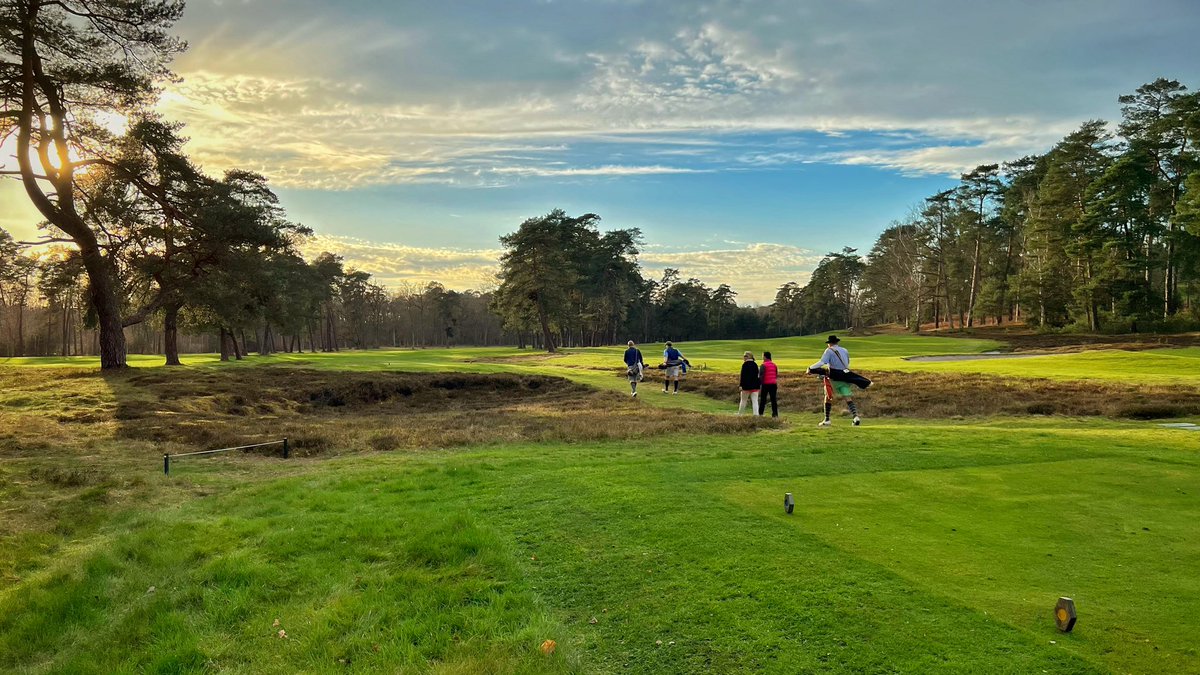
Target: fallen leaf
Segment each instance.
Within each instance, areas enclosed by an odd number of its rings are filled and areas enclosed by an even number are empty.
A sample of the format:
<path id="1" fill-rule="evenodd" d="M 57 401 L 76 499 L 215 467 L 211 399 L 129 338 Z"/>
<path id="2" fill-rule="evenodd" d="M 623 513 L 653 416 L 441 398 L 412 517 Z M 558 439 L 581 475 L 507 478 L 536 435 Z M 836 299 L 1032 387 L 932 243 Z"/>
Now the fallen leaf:
<path id="1" fill-rule="evenodd" d="M 656 640 L 655 644 L 659 646 L 661 646 L 663 643 L 661 639 L 660 640 Z"/>
<path id="2" fill-rule="evenodd" d="M 147 589 L 147 593 L 151 594 L 156 592 L 156 590 L 157 590 L 155 586 L 151 586 Z"/>
<path id="3" fill-rule="evenodd" d="M 281 622 L 279 618 L 275 618 L 273 622 L 272 627 L 276 627 L 277 629 L 281 624 Z"/>
<path id="4" fill-rule="evenodd" d="M 597 618 L 593 616 L 589 621 L 589 624 L 596 624 L 598 623 L 598 619 Z"/>
<path id="5" fill-rule="evenodd" d="M 287 635 L 285 630 L 281 629 L 282 630 L 279 630 L 277 636 L 281 639 L 287 639 Z"/>
<path id="6" fill-rule="evenodd" d="M 554 653 L 556 648 L 556 641 L 548 639 L 541 644 L 540 650 L 542 654 L 548 656 Z"/>

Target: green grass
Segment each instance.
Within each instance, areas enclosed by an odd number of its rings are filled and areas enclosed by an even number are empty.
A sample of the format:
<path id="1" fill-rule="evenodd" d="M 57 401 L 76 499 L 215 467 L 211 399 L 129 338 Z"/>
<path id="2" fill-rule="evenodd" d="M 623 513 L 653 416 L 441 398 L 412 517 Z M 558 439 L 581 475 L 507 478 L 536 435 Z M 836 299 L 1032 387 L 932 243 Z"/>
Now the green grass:
<path id="1" fill-rule="evenodd" d="M 136 429 L 150 407 L 175 416 L 206 411 L 211 424 L 232 424 L 218 374 L 264 365 L 324 370 L 558 374 L 595 387 L 623 391 L 618 349 L 575 350 L 550 358 L 508 348 L 280 355 L 221 365 L 212 356 L 184 357 L 190 368 L 100 377 L 79 369 L 9 368 L 0 413 L 0 673 L 191 672 L 849 672 L 1199 672 L 1200 540 L 1193 536 L 1199 513 L 1200 434 L 1139 423 L 1032 416 L 962 421 L 896 420 L 816 430 L 807 416 L 749 435 L 688 433 L 612 441 L 517 443 L 424 451 L 365 452 L 353 421 L 384 431 L 415 424 L 414 411 L 374 404 L 313 417 L 312 424 L 335 429 L 358 454 L 293 458 L 216 456 L 177 463 L 170 478 L 161 475 L 156 445 Z M 990 342 L 899 335 L 846 340 L 858 369 L 877 363 L 906 367 L 1028 376 L 1030 360 L 919 364 L 900 355 L 978 352 L 996 347 Z M 1090 377 L 1159 376 L 1194 387 L 1196 349 L 1092 353 L 1045 357 L 1050 364 L 1087 363 Z M 823 338 L 680 345 L 693 364 L 732 376 L 743 349 L 772 349 L 785 369 L 798 369 L 818 358 Z M 643 405 L 730 412 L 727 404 L 697 395 L 661 396 L 648 383 Z M 628 423 L 628 399 L 599 394 L 587 403 L 588 423 Z M 1075 633 L 1057 633 L 1050 612 L 1058 596 L 1073 596 L 1081 614 Z M 191 401 L 184 386 L 133 387 L 140 377 L 169 378 L 174 371 L 211 383 Z M 555 412 L 530 401 L 489 420 L 528 426 Z M 259 422 L 297 413 L 247 390 L 243 408 L 270 403 Z M 796 514 L 782 513 L 783 492 L 797 495 Z M 1080 380 L 1069 367 L 1037 374 Z M 23 365 L 63 366 L 60 359 L 22 361 Z M 558 642 L 551 656 L 538 650 L 545 639 Z M 1158 357 L 1182 361 L 1155 371 Z M 156 365 L 158 357 L 137 357 L 134 365 Z M 642 347 L 653 362 L 658 346 Z"/>
<path id="2" fill-rule="evenodd" d="M 866 360 L 863 366 L 889 370 L 958 373 L 978 373 L 1016 377 L 1039 377 L 1063 380 L 1097 380 L 1163 384 L 1187 384 L 1193 386 L 1200 384 L 1200 348 L 1191 347 L 1135 351 L 1113 350 L 1096 350 L 1013 359 L 985 360 L 950 362 L 916 362 L 899 359 Z"/>
<path id="3" fill-rule="evenodd" d="M 847 338 L 842 342 L 850 351 L 853 368 L 864 372 L 877 371 L 979 373 L 1014 377 L 1038 377 L 1061 380 L 1099 380 L 1170 384 L 1179 383 L 1200 384 L 1200 348 L 1172 348 L 1140 351 L 1096 350 L 1013 359 L 942 362 L 907 361 L 903 357 L 952 354 L 976 354 L 1001 348 L 1003 344 L 989 340 L 896 334 Z M 256 356 L 223 364 L 212 354 L 184 355 L 184 365 L 202 367 L 288 366 L 335 370 L 433 372 L 511 372 L 562 376 L 592 386 L 621 391 L 626 385 L 612 374 L 620 369 L 623 347 L 567 349 L 557 356 L 545 356 L 540 352 L 510 348 L 478 348 L 347 351 L 332 353 L 276 354 L 265 357 Z M 763 340 L 711 341 L 677 344 L 694 366 L 719 373 L 737 373 L 743 351 L 750 350 L 761 360 L 762 351 L 772 351 L 779 368 L 798 372 L 819 359 L 824 346 L 824 335 Z M 97 366 L 95 357 L 36 357 L 4 359 L 0 364 L 27 367 Z M 130 355 L 129 363 L 135 367 L 160 367 L 162 358 L 154 355 Z M 660 344 L 640 345 L 648 363 L 655 366 L 664 347 Z M 712 409 L 698 401 L 681 403 L 701 410 Z"/>
<path id="4" fill-rule="evenodd" d="M 334 671 L 347 659 L 357 670 L 538 671 L 638 672 L 755 671 L 1035 672 L 1196 671 L 1200 657 L 1189 637 L 1200 632 L 1200 586 L 1192 572 L 1200 563 L 1194 478 L 1200 459 L 1194 436 L 1143 425 L 1002 420 L 992 424 L 899 424 L 727 437 L 684 436 L 628 443 L 521 445 L 452 454 L 388 455 L 289 464 L 251 459 L 195 463 L 171 480 L 206 484 L 209 497 L 125 515 L 0 594 L 0 669 L 22 672 Z M 1049 611 L 1059 595 L 1074 596 L 1082 615 L 1075 634 L 1055 632 Z M 247 483 L 224 474 L 257 463 L 276 477 Z M 785 490 L 799 497 L 796 515 L 785 517 L 779 504 Z M 545 638 L 561 647 L 550 659 L 536 650 Z"/>

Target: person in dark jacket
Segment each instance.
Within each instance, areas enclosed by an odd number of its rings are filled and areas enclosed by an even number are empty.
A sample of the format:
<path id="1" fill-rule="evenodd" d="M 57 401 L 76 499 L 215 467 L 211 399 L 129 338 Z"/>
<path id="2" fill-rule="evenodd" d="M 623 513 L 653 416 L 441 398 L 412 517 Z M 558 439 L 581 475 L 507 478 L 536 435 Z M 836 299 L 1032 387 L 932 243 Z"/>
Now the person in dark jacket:
<path id="1" fill-rule="evenodd" d="M 778 417 L 777 393 L 778 389 L 778 369 L 772 358 L 771 352 L 766 351 L 762 354 L 764 360 L 759 370 L 761 385 L 761 390 L 757 413 L 761 416 L 764 415 L 768 396 L 770 398 L 772 417 Z"/>
<path id="2" fill-rule="evenodd" d="M 740 374 L 740 399 L 738 415 L 743 414 L 748 398 L 751 402 L 751 414 L 760 416 L 759 399 L 759 392 L 761 385 L 759 371 L 752 352 L 746 351 L 743 356 L 743 363 Z"/>
<path id="3" fill-rule="evenodd" d="M 644 359 L 640 350 L 636 346 L 635 342 L 631 340 L 627 343 L 628 347 L 624 354 L 624 360 L 631 389 L 631 396 L 636 398 L 638 383 L 642 380 L 645 367 Z"/>

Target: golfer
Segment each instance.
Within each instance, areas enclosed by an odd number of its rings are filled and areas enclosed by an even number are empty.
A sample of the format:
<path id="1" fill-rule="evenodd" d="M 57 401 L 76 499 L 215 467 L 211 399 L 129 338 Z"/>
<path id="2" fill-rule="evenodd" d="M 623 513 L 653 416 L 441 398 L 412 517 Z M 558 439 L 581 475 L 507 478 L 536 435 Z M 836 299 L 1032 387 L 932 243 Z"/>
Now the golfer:
<path id="1" fill-rule="evenodd" d="M 777 393 L 778 389 L 778 369 L 772 358 L 771 352 L 763 351 L 763 362 L 759 370 L 759 374 L 761 382 L 761 390 L 757 413 L 761 416 L 765 414 L 765 409 L 768 397 L 770 398 L 772 417 L 778 417 Z"/>
<path id="2" fill-rule="evenodd" d="M 674 385 L 673 394 L 677 394 L 679 390 L 679 383 L 684 366 L 685 359 L 681 353 L 674 347 L 672 342 L 669 341 L 665 343 L 665 349 L 663 353 L 665 372 L 664 388 L 663 393 L 667 393 L 671 388 L 672 381 Z"/>
<path id="3" fill-rule="evenodd" d="M 757 416 L 762 415 L 759 403 L 759 393 L 761 385 L 759 370 L 751 351 L 745 351 L 743 357 L 743 363 L 740 374 L 740 398 L 738 415 L 743 414 L 748 398 L 751 402 L 751 414 Z"/>
<path id="4" fill-rule="evenodd" d="M 824 420 L 819 423 L 819 427 L 831 427 L 830 415 L 835 393 L 846 401 L 849 410 L 853 416 L 853 425 L 858 426 L 862 423 L 852 396 L 852 389 L 849 383 L 832 380 L 829 375 L 822 376 L 825 395 L 824 408 Z M 847 350 L 839 345 L 840 339 L 835 335 L 830 335 L 826 343 L 827 347 L 819 361 L 809 368 L 815 368 L 849 370 L 849 356 Z"/>
<path id="5" fill-rule="evenodd" d="M 624 362 L 627 368 L 627 372 L 631 390 L 631 396 L 636 398 L 638 383 L 642 380 L 645 367 L 645 363 L 641 352 L 636 346 L 635 342 L 631 340 L 627 343 L 628 347 L 624 354 Z"/>

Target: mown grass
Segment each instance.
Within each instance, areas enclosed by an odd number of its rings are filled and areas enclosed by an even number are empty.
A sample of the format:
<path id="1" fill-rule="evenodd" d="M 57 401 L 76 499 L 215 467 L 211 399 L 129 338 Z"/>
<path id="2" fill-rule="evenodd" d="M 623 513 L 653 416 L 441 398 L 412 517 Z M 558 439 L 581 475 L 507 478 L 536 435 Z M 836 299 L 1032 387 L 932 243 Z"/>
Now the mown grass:
<path id="1" fill-rule="evenodd" d="M 1189 534 L 1197 516 L 1193 479 L 1200 456 L 1189 434 L 1126 424 L 1029 423 L 1006 419 L 994 424 L 902 424 L 738 436 L 679 436 L 623 442 L 519 445 L 453 453 L 393 454 L 274 465 L 275 479 L 260 482 L 222 481 L 218 463 L 190 469 L 215 481 L 208 497 L 130 515 L 60 555 L 54 563 L 0 594 L 0 668 L 21 672 L 201 671 L 277 672 L 355 670 L 670 672 L 720 671 L 939 672 L 1191 672 L 1200 666 L 1192 636 L 1200 629 L 1200 588 L 1191 572 L 1200 561 L 1200 544 Z M 1061 636 L 1053 627 L 1049 611 L 1059 594 L 1075 597 L 1082 615 L 1076 632 Z M 797 494 L 800 506 L 790 518 L 779 507 L 784 490 Z M 559 651 L 547 658 L 537 648 L 546 639 L 557 640 Z"/>
<path id="2" fill-rule="evenodd" d="M 1108 381 L 1195 386 L 1200 385 L 1200 347 L 1185 347 L 1136 351 L 1114 350 L 1096 350 L 1012 359 L 947 362 L 923 362 L 901 360 L 870 362 L 872 366 L 882 369 L 916 372 L 949 373 L 979 373 L 1012 377 L 1083 381 Z"/>

